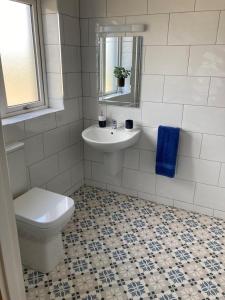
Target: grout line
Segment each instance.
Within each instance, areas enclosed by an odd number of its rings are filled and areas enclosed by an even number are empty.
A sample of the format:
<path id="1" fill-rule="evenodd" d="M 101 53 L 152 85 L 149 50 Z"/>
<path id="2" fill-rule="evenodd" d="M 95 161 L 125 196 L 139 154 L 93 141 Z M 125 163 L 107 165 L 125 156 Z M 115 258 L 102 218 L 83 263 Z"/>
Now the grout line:
<path id="1" fill-rule="evenodd" d="M 31 177 L 30 170 L 29 166 L 26 166 L 26 170 L 27 180 L 26 179 L 27 183 L 27 188 L 30 189 L 31 189 Z"/>
<path id="2" fill-rule="evenodd" d="M 120 16 L 122 15 L 101 16 L 97 16 L 99 17 L 93 16 L 87 18 L 92 19 L 98 19 L 115 18 L 121 18 L 125 17 L 125 16 L 130 18 L 134 17 L 138 17 L 163 15 L 168 15 L 169 13 L 178 14 L 194 13 L 199 12 L 197 13 L 206 12 L 224 11 L 225 11 L 225 9 L 207 9 L 203 10 L 196 10 L 178 11 L 174 11 L 162 12 L 148 13 L 138 14 L 124 15 Z M 84 19 L 88 17 L 80 17 L 80 19 Z M 55 14 L 57 13 L 49 13 L 49 14 L 50 15 Z M 47 14 L 45 14 L 43 15 L 49 15 Z M 75 18 L 77 18 L 76 16 Z"/>
<path id="3" fill-rule="evenodd" d="M 210 75 L 209 82 L 208 90 L 207 97 L 207 106 L 211 107 L 209 105 L 209 98 L 210 94 L 211 86 L 212 77 Z"/>
<path id="4" fill-rule="evenodd" d="M 168 77 L 180 77 L 201 78 L 210 78 L 208 77 L 219 78 L 224 79 L 224 76 L 219 76 L 203 75 L 195 75 L 179 74 L 170 74 L 154 73 L 148 73 L 142 72 L 141 75 L 147 75 L 162 76 L 164 75 Z M 95 72 L 89 72 L 91 73 L 97 73 Z M 88 73 L 88 72 L 84 72 L 87 73 Z"/>
<path id="5" fill-rule="evenodd" d="M 219 183 L 222 171 L 223 162 L 221 162 L 220 167 L 220 169 L 217 183 L 219 187 L 221 187 Z"/>
<path id="6" fill-rule="evenodd" d="M 141 152 L 142 151 L 138 150 L 138 170 L 142 169 L 141 168 Z"/>
<path id="7" fill-rule="evenodd" d="M 184 105 L 182 105 L 182 109 L 181 122 L 181 130 L 183 127 L 184 113 Z"/>
<path id="8" fill-rule="evenodd" d="M 91 178 L 93 181 L 93 161 L 91 161 Z"/>
<path id="9" fill-rule="evenodd" d="M 155 174 L 155 192 L 156 196 L 158 196 L 157 189 L 158 176 L 159 175 Z"/>
<path id="10" fill-rule="evenodd" d="M 79 20 L 80 19 L 79 16 L 72 16 L 68 14 L 67 14 L 64 12 L 58 12 L 54 13 L 51 14 L 51 12 L 49 15 L 56 14 L 57 15 L 58 14 L 66 17 L 69 18 L 76 20 Z M 45 14 L 47 15 L 49 14 Z"/>
<path id="11" fill-rule="evenodd" d="M 182 157 L 194 159 L 192 160 L 198 160 L 205 161 L 218 164 L 219 163 L 225 163 L 224 161 L 220 161 L 212 160 L 207 159 L 198 157 L 193 157 L 180 154 L 178 154 L 178 156 L 181 160 Z"/>
<path id="12" fill-rule="evenodd" d="M 167 36 L 167 43 L 166 43 L 168 46 L 169 42 L 169 35 L 170 25 L 170 21 L 171 15 L 169 12 L 168 19 L 168 23 Z"/>
<path id="13" fill-rule="evenodd" d="M 219 29 L 221 17 L 221 12 L 220 10 L 219 15 L 217 27 L 217 30 L 216 35 L 215 44 L 217 44 L 218 40 Z"/>
<path id="14" fill-rule="evenodd" d="M 162 101 L 160 102 L 164 103 L 165 98 L 164 100 L 165 92 L 165 85 L 166 79 L 166 75 L 163 75 L 164 79 L 163 77 L 163 81 L 162 94 Z"/>
<path id="15" fill-rule="evenodd" d="M 188 43 L 180 44 L 155 44 L 157 43 L 151 44 L 144 44 L 144 46 L 149 47 L 178 47 L 176 48 L 181 47 L 199 47 L 216 46 L 224 46 L 224 43 L 219 43 L 215 45 L 216 44 L 210 43 L 206 42 L 208 43 L 198 43 L 192 44 Z M 90 46 L 93 47 L 95 46 Z"/>
<path id="16" fill-rule="evenodd" d="M 191 50 L 191 46 L 189 46 L 188 53 L 187 67 L 186 73 L 188 77 L 189 74 L 189 70 L 190 62 Z"/>
<path id="17" fill-rule="evenodd" d="M 207 106 L 208 105 L 198 104 L 183 103 L 175 102 L 169 102 L 163 101 L 165 102 L 159 101 L 143 101 L 143 103 L 147 103 L 162 104 L 181 105 L 179 106 L 183 105 L 192 107 L 196 107 L 207 108 L 205 109 L 209 108 L 224 109 L 225 109 L 225 107 L 209 105 Z M 214 132 L 213 135 L 216 135 Z M 90 96 L 89 98 L 91 98 Z M 149 127 L 148 125 L 147 127 Z"/>
<path id="18" fill-rule="evenodd" d="M 79 19 L 81 19 L 81 1 L 83 0 L 78 0 L 79 4 L 78 2 L 79 10 Z"/>
<path id="19" fill-rule="evenodd" d="M 198 204 L 195 204 L 196 195 L 197 189 L 197 182 L 195 182 L 194 190 L 193 199 L 193 204 L 196 205 Z"/>
<path id="20" fill-rule="evenodd" d="M 87 38 L 88 46 L 90 46 L 90 31 L 89 30 L 90 22 L 88 17 L 87 22 L 87 27 L 88 25 L 87 33 L 87 37 L 88 39 Z M 96 46 L 96 45 L 95 44 L 95 46 Z M 82 51 L 81 50 L 81 52 L 82 52 Z"/>
<path id="21" fill-rule="evenodd" d="M 203 142 L 204 134 L 201 134 L 201 138 L 200 147 L 199 155 L 198 156 L 200 160 L 201 158 L 202 150 L 202 146 Z"/>
<path id="22" fill-rule="evenodd" d="M 38 162 L 45 159 L 45 147 L 44 143 L 45 145 L 44 140 L 44 133 L 42 133 L 41 136 L 42 144 L 43 158 L 42 159 L 37 161 Z M 33 164 L 28 165 L 30 166 Z"/>
<path id="23" fill-rule="evenodd" d="M 197 0 L 195 0 L 194 7 L 194 11 L 195 13 L 196 9 Z"/>

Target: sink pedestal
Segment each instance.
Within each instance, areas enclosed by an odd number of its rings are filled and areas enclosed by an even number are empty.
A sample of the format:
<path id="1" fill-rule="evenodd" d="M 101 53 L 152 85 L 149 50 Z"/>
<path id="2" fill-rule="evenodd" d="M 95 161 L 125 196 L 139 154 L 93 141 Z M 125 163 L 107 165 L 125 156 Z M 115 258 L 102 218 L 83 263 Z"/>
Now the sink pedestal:
<path id="1" fill-rule="evenodd" d="M 124 151 L 120 150 L 121 151 L 111 152 L 105 152 L 104 155 L 104 165 L 106 173 L 107 174 L 112 175 L 110 176 L 114 176 L 116 175 L 122 170 L 123 164 Z"/>

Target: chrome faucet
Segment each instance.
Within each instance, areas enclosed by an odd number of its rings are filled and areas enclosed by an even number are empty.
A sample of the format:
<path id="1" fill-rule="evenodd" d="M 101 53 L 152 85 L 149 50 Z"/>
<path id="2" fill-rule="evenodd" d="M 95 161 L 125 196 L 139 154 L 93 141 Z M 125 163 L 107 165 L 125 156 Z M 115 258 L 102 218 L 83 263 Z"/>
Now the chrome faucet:
<path id="1" fill-rule="evenodd" d="M 117 121 L 114 119 L 112 119 L 112 129 L 117 129 Z"/>

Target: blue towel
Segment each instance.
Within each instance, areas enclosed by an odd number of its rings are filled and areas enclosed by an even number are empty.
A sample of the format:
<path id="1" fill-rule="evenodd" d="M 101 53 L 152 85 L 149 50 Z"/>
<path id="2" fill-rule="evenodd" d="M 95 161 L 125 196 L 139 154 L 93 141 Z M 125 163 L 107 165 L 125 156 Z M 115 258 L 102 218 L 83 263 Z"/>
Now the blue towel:
<path id="1" fill-rule="evenodd" d="M 178 128 L 169 127 L 165 126 L 159 126 L 158 131 L 157 149 L 156 158 L 156 174 L 166 176 L 172 178 L 175 176 L 176 164 L 177 156 L 179 141 L 179 137 L 180 129 Z"/>

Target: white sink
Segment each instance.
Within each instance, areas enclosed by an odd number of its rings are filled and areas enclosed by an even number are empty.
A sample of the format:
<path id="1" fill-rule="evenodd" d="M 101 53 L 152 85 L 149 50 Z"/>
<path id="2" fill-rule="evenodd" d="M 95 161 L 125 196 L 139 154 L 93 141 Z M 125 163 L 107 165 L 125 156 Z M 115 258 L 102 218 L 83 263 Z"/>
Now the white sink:
<path id="1" fill-rule="evenodd" d="M 132 129 L 131 131 L 127 131 L 127 130 L 123 128 L 111 129 L 111 127 L 101 128 L 96 125 L 94 125 L 82 131 L 82 136 L 85 142 L 97 150 L 104 152 L 113 152 L 127 148 L 133 145 L 138 141 L 140 134 L 140 130 L 138 129 Z"/>
<path id="2" fill-rule="evenodd" d="M 93 125 L 82 132 L 82 137 L 87 144 L 99 151 L 104 152 L 104 161 L 105 169 L 107 173 L 114 176 L 120 172 L 122 168 L 123 164 L 123 155 L 124 149 L 130 147 L 135 144 L 138 140 L 141 132 L 140 129 L 133 129 L 129 131 L 124 128 L 111 129 L 111 127 L 101 128 L 97 125 Z"/>

